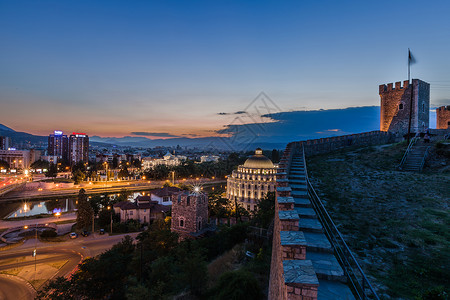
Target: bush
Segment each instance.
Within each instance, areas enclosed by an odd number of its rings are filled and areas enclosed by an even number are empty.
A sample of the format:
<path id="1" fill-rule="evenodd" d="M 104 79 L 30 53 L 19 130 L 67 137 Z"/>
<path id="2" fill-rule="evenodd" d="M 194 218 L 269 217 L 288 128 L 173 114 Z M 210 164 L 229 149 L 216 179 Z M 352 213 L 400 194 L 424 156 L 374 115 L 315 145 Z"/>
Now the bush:
<path id="1" fill-rule="evenodd" d="M 225 300 L 225 299 L 246 300 L 250 300 L 254 299 L 256 300 L 263 299 L 264 297 L 257 280 L 252 273 L 245 271 L 239 270 L 237 271 L 227 272 L 222 275 L 219 279 L 218 284 L 210 291 L 209 296 L 210 299 Z"/>
<path id="2" fill-rule="evenodd" d="M 43 231 L 40 235 L 41 238 L 49 238 L 56 237 L 57 235 L 56 231 L 55 230 L 47 229 Z"/>

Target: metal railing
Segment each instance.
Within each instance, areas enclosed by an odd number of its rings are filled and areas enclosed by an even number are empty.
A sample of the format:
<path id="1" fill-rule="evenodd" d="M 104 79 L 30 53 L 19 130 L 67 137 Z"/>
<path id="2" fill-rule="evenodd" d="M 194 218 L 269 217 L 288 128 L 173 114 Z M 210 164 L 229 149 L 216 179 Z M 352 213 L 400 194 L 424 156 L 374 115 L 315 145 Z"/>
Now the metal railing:
<path id="1" fill-rule="evenodd" d="M 419 168 L 419 172 L 421 172 L 425 163 L 428 153 L 430 147 L 429 145 L 426 149 L 423 157 Z"/>
<path id="2" fill-rule="evenodd" d="M 325 234 L 332 245 L 336 256 L 341 266 L 342 267 L 355 296 L 359 299 L 380 299 L 364 273 L 353 254 L 347 245 L 344 239 L 334 223 L 312 185 L 308 177 L 306 166 L 305 152 L 303 150 L 302 153 L 304 163 L 307 185 L 308 194 L 314 209 L 324 229 Z"/>
<path id="3" fill-rule="evenodd" d="M 409 153 L 414 145 L 419 139 L 419 137 L 415 137 L 413 138 L 412 138 L 406 150 L 398 167 L 398 169 L 402 169 L 405 162 Z"/>

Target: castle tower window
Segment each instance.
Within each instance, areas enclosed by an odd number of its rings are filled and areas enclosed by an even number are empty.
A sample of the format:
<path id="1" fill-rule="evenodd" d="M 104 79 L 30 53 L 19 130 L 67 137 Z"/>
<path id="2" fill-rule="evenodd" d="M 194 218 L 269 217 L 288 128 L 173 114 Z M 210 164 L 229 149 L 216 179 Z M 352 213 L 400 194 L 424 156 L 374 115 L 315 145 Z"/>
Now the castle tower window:
<path id="1" fill-rule="evenodd" d="M 186 201 L 186 205 L 189 206 L 190 206 L 190 196 L 188 196 Z"/>
<path id="2" fill-rule="evenodd" d="M 179 225 L 180 227 L 184 227 L 184 219 L 180 219 L 179 221 Z"/>
<path id="3" fill-rule="evenodd" d="M 399 110 L 403 110 L 404 106 L 403 102 L 402 104 L 401 102 L 399 105 Z"/>

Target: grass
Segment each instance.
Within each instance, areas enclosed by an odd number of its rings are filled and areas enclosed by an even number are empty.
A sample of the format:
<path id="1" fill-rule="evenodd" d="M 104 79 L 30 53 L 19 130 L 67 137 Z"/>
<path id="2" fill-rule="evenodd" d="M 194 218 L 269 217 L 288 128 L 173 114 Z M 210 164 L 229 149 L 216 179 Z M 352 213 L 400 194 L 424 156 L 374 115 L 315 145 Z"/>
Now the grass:
<path id="1" fill-rule="evenodd" d="M 2 274 L 17 276 L 23 268 L 14 268 L 6 270 L 0 272 Z"/>
<path id="2" fill-rule="evenodd" d="M 63 260 L 59 261 L 46 264 L 49 265 L 51 267 L 58 269 L 58 270 L 65 265 L 68 261 L 69 260 Z"/>
<path id="3" fill-rule="evenodd" d="M 447 270 L 450 265 L 450 211 L 448 210 L 450 190 L 450 174 L 445 166 L 450 164 L 450 160 L 431 151 L 430 156 L 430 165 L 426 166 L 423 173 L 402 172 L 397 169 L 406 147 L 405 142 L 387 146 L 355 149 L 308 157 L 307 162 L 308 172 L 315 187 L 330 214 L 342 233 L 381 296 L 409 298 L 419 297 L 436 286 L 442 286 L 449 294 L 450 288 L 450 278 Z"/>

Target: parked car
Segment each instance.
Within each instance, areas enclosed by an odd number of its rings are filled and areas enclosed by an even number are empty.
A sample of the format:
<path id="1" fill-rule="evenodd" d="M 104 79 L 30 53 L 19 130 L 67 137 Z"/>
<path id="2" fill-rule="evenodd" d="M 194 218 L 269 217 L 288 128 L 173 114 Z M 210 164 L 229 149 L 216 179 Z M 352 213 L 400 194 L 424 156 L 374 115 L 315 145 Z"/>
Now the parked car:
<path id="1" fill-rule="evenodd" d="M 89 236 L 90 232 L 86 230 L 85 230 L 83 231 L 82 231 L 81 235 L 85 237 Z"/>
<path id="2" fill-rule="evenodd" d="M 74 232 L 70 233 L 70 238 L 73 239 L 77 238 L 78 236 L 78 234 Z"/>
<path id="3" fill-rule="evenodd" d="M 99 231 L 100 235 L 101 235 L 105 234 L 105 230 L 104 229 L 100 229 L 100 233 Z"/>

